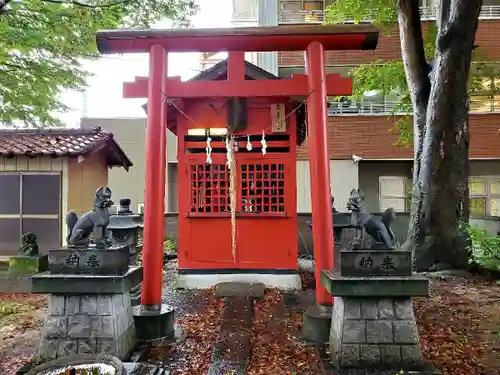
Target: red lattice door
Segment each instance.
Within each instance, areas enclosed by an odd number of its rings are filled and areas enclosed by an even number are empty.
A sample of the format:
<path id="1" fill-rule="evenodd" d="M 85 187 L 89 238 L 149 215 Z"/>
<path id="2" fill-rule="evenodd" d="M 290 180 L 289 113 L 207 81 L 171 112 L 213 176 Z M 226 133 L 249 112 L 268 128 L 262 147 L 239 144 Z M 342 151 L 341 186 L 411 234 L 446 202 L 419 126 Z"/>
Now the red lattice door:
<path id="1" fill-rule="evenodd" d="M 232 240 L 230 174 L 225 162 L 225 154 L 213 156 L 213 163 L 208 165 L 202 155 L 189 158 L 186 171 L 188 191 L 181 192 L 188 203 L 185 207 L 186 212 L 179 230 L 186 234 L 189 239 L 184 242 L 187 264 L 193 268 L 245 268 L 258 269 L 281 268 L 294 269 L 296 262 L 293 249 L 296 244 L 296 221 L 290 218 L 296 204 L 294 199 L 295 175 L 285 160 L 266 156 L 251 156 L 237 155 L 235 174 L 236 220 L 236 247 L 233 253 Z"/>
<path id="2" fill-rule="evenodd" d="M 212 164 L 207 164 L 205 158 L 200 155 L 189 160 L 186 172 L 188 191 L 183 192 L 189 203 L 186 208 L 185 221 L 186 228 L 182 231 L 187 234 L 188 242 L 185 247 L 187 259 L 191 266 L 204 268 L 231 267 L 235 265 L 231 248 L 230 198 L 229 193 L 229 172 L 226 166 L 224 155 L 214 155 Z"/>
<path id="3" fill-rule="evenodd" d="M 269 156 L 252 157 L 254 158 L 241 158 L 238 162 L 238 205 L 239 215 L 236 223 L 237 247 L 238 258 L 240 266 L 247 268 L 294 268 L 296 261 L 292 255 L 296 246 L 296 222 L 289 217 L 295 207 L 294 191 L 295 187 L 295 177 L 286 161 L 281 158 L 273 158 Z"/>

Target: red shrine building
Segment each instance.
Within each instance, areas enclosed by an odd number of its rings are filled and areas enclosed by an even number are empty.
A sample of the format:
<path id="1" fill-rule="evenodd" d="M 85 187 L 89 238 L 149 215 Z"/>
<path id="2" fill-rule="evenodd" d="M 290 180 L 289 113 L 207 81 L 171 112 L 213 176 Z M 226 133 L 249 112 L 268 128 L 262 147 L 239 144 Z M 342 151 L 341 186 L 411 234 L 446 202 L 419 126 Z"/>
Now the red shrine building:
<path id="1" fill-rule="evenodd" d="M 267 285 L 288 289 L 300 289 L 300 280 L 297 270 L 296 155 L 296 147 L 308 137 L 310 170 L 314 252 L 316 266 L 317 304 L 332 304 L 332 298 L 320 284 L 320 270 L 333 268 L 333 237 L 329 159 L 327 145 L 327 96 L 343 96 L 352 94 L 352 81 L 337 74 L 325 74 L 324 50 L 352 50 L 375 49 L 378 38 L 378 30 L 369 25 L 305 26 L 225 29 L 141 30 L 116 30 L 98 32 L 97 39 L 99 50 L 104 53 L 150 53 L 150 77 L 136 77 L 135 82 L 124 83 L 124 98 L 148 98 L 147 112 L 143 263 L 144 275 L 141 304 L 148 305 L 161 305 L 166 148 L 166 129 L 174 132 L 178 138 L 179 201 L 179 286 L 189 288 L 204 288 L 222 281 L 262 282 Z M 295 74 L 289 79 L 280 79 L 244 61 L 244 51 L 284 51 L 305 51 L 307 74 Z M 182 83 L 179 77 L 167 77 L 167 52 L 196 52 L 229 51 L 228 60 L 220 63 L 191 80 Z"/>
<path id="2" fill-rule="evenodd" d="M 304 103 L 285 96 L 275 97 L 223 98 L 196 98 L 185 100 L 179 108 L 180 100 L 173 99 L 168 107 L 168 127 L 178 138 L 179 185 L 186 188 L 179 189 L 178 197 L 179 211 L 185 213 L 179 216 L 179 251 L 178 267 L 180 288 L 207 287 L 224 280 L 259 281 L 281 288 L 300 288 L 300 279 L 297 273 L 297 238 L 292 235 L 297 227 L 295 172 L 296 164 L 296 146 L 302 144 L 306 135 L 306 117 Z M 227 81 L 228 63 L 226 59 L 195 77 L 191 81 Z M 246 61 L 244 65 L 245 80 L 278 80 L 275 76 Z M 228 161 L 228 142 L 232 137 L 234 154 L 234 190 L 231 196 L 231 167 Z M 236 199 L 234 217 L 231 216 L 231 200 Z M 235 247 L 233 249 L 233 227 L 234 220 Z"/>

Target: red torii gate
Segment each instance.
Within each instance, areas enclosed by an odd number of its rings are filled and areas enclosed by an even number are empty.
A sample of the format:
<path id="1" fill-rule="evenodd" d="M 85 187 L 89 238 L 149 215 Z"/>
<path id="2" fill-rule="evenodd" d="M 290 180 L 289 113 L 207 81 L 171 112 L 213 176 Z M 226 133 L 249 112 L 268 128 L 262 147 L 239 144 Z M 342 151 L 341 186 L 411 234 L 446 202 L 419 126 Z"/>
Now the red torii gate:
<path id="1" fill-rule="evenodd" d="M 352 94 L 352 81 L 337 74 L 326 74 L 324 50 L 375 50 L 378 40 L 378 30 L 370 25 L 288 25 L 275 27 L 209 29 L 145 30 L 119 30 L 101 31 L 97 33 L 97 43 L 100 53 L 150 53 L 150 68 L 149 77 L 137 77 L 133 83 L 125 83 L 123 93 L 125 98 L 148 98 L 146 142 L 145 206 L 144 215 L 143 262 L 144 279 L 141 298 L 142 307 L 154 310 L 161 306 L 162 267 L 162 248 L 164 225 L 164 196 L 165 190 L 167 98 L 224 97 L 254 97 L 297 96 L 307 98 L 308 134 L 313 230 L 313 241 L 316 269 L 316 302 L 320 305 L 331 305 L 333 299 L 320 284 L 320 269 L 333 269 L 333 235 L 329 159 L 327 141 L 327 96 L 343 96 Z M 229 51 L 227 80 L 181 82 L 179 77 L 167 78 L 167 52 L 214 52 Z M 244 55 L 244 51 L 260 52 L 279 51 L 306 51 L 306 74 L 295 74 L 288 80 L 245 80 Z"/>

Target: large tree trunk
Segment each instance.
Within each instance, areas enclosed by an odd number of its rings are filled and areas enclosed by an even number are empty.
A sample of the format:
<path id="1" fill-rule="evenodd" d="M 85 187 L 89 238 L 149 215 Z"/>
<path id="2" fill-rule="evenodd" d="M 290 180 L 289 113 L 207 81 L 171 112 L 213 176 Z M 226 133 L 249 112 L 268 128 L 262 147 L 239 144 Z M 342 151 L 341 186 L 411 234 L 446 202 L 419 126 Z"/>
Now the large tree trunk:
<path id="1" fill-rule="evenodd" d="M 417 182 L 421 165 L 420 161 L 423 148 L 423 139 L 427 114 L 427 109 L 431 87 L 429 76 L 429 68 L 425 59 L 424 46 L 420 16 L 419 0 L 397 0 L 398 21 L 400 34 L 402 57 L 413 109 L 414 162 L 413 177 L 412 207 L 410 211 L 410 218 L 408 230 L 408 240 L 404 246 L 413 251 L 416 244 L 423 243 L 424 239 L 420 215 L 421 211 L 423 190 L 422 185 Z"/>
<path id="2" fill-rule="evenodd" d="M 469 162 L 468 157 L 469 140 L 468 117 L 468 77 L 470 69 L 472 51 L 482 0 L 444 0 L 442 4 L 451 6 L 442 12 L 438 21 L 439 31 L 436 45 L 437 49 L 430 80 L 430 88 L 425 112 L 423 109 L 424 87 L 415 77 L 423 80 L 415 70 L 422 71 L 422 57 L 418 55 L 418 64 L 405 64 L 409 87 L 416 92 L 412 97 L 415 114 L 415 159 L 413 201 L 407 246 L 415 251 L 415 268 L 421 271 L 436 268 L 468 268 L 467 235 L 459 231 L 461 222 L 467 223 L 469 218 L 468 193 Z M 403 28 L 405 21 L 409 24 L 415 17 L 408 16 L 410 9 L 413 15 L 416 0 L 398 0 L 398 10 L 402 44 L 409 45 L 409 40 L 404 41 Z M 403 48 L 403 60 L 411 61 L 417 59 L 411 50 Z M 414 38 L 415 23 L 408 31 Z"/>

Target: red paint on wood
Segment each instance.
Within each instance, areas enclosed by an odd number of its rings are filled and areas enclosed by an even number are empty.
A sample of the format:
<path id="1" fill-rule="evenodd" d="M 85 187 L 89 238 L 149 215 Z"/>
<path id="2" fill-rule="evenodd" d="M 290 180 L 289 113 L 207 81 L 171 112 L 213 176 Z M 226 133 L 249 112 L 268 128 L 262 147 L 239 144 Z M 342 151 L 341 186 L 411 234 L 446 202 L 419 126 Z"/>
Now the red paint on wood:
<path id="1" fill-rule="evenodd" d="M 313 236 L 317 273 L 317 303 L 330 304 L 333 299 L 320 284 L 320 270 L 333 268 L 333 236 L 327 144 L 327 111 L 326 96 L 351 95 L 352 80 L 335 75 L 325 75 L 324 49 L 348 50 L 375 49 L 379 32 L 372 26 L 349 25 L 325 26 L 293 26 L 285 27 L 206 30 L 124 30 L 100 32 L 97 39 L 100 51 L 109 53 L 150 52 L 150 78 L 137 77 L 133 83 L 124 83 L 124 98 L 148 98 L 148 113 L 146 169 L 146 188 L 142 304 L 161 304 L 161 284 L 166 138 L 165 140 L 167 98 L 185 98 L 183 111 L 174 111 L 175 130 L 178 137 L 179 269 L 297 269 L 296 154 L 296 115 L 287 118 L 286 140 L 271 140 L 271 103 L 285 103 L 289 114 L 296 108 L 290 97 L 307 97 L 313 218 Z M 234 135 L 244 138 L 236 155 L 236 237 L 236 257 L 233 256 L 231 232 L 229 178 L 224 144 L 213 142 L 212 164 L 207 164 L 202 139 L 189 137 L 188 130 L 195 128 L 227 128 L 227 97 L 247 97 L 247 128 Z M 181 82 L 180 78 L 166 78 L 166 53 L 164 49 L 174 52 L 208 52 L 229 51 L 227 80 Z M 244 51 L 306 51 L 308 75 L 293 75 L 291 79 L 244 80 Z M 251 146 L 259 148 L 259 134 L 268 134 L 268 154 L 244 152 L 246 135 L 255 135 Z"/>
<path id="2" fill-rule="evenodd" d="M 164 229 L 164 204 L 166 149 L 166 106 L 164 106 L 163 92 L 165 88 L 167 69 L 167 53 L 163 47 L 156 45 L 151 48 L 150 55 L 150 76 L 148 90 L 148 112 L 146 134 L 145 200 L 144 213 L 143 254 L 142 262 L 144 275 L 141 296 L 141 305 L 160 305 L 162 294 L 163 243 Z"/>
<path id="3" fill-rule="evenodd" d="M 307 74 L 293 74 L 291 79 L 273 80 L 255 80 L 233 81 L 228 80 L 210 81 L 192 81 L 182 82 L 179 77 L 168 78 L 166 84 L 166 95 L 170 98 L 192 98 L 215 97 L 274 97 L 307 96 L 311 91 L 308 82 Z M 352 94 L 352 79 L 342 77 L 338 74 L 328 74 L 326 77 L 328 96 L 344 96 Z M 125 82 L 123 85 L 123 94 L 124 98 L 146 98 L 148 77 L 136 77 L 135 82 Z"/>
<path id="4" fill-rule="evenodd" d="M 332 304 L 332 297 L 321 284 L 321 270 L 326 269 L 333 269 L 334 265 L 333 257 L 334 253 L 333 228 L 331 205 L 330 170 L 328 152 L 327 107 L 326 100 L 327 90 L 325 78 L 326 74 L 324 60 L 324 49 L 320 42 L 313 42 L 306 48 L 306 69 L 309 79 L 309 85 L 312 92 L 307 100 L 308 122 L 309 155 L 313 233 L 313 242 L 316 278 L 316 303 L 321 304 Z"/>
<path id="5" fill-rule="evenodd" d="M 309 44 L 314 41 L 320 42 L 326 50 L 360 50 L 367 49 L 372 50 L 376 48 L 378 37 L 378 29 L 371 25 L 289 25 L 291 26 L 213 29 L 122 30 L 101 31 L 97 33 L 97 40 L 98 48 L 101 53 L 146 53 L 152 45 L 161 45 L 170 52 L 208 52 L 231 51 L 251 51 L 255 52 L 276 51 L 304 51 Z"/>
<path id="6" fill-rule="evenodd" d="M 179 114 L 177 118 L 178 123 L 179 217 L 179 269 L 261 269 L 297 269 L 297 248 L 296 227 L 297 223 L 296 202 L 296 125 L 295 116 L 289 116 L 287 131 L 288 140 L 271 141 L 271 111 L 269 99 L 256 98 L 247 100 L 247 128 L 236 135 L 240 151 L 236 153 L 236 172 L 237 177 L 236 196 L 236 234 L 237 238 L 236 259 L 232 256 L 231 223 L 229 201 L 229 174 L 226 167 L 225 143 L 212 141 L 212 149 L 221 149 L 222 153 L 212 153 L 213 164 L 207 165 L 205 152 L 195 154 L 189 150 L 207 146 L 198 140 L 185 139 L 189 129 L 199 127 L 224 128 L 227 122 L 226 110 L 214 111 L 210 105 L 216 108 L 223 107 L 225 100 L 201 100 L 189 106 L 186 113 L 193 121 Z M 265 156 L 261 154 L 260 137 L 264 129 L 267 138 L 268 152 Z M 251 141 L 255 153 L 246 153 L 247 134 L 251 134 L 258 139 Z M 288 148 L 288 152 L 272 152 L 274 147 Z M 293 106 L 287 105 L 287 112 L 293 111 Z"/>

